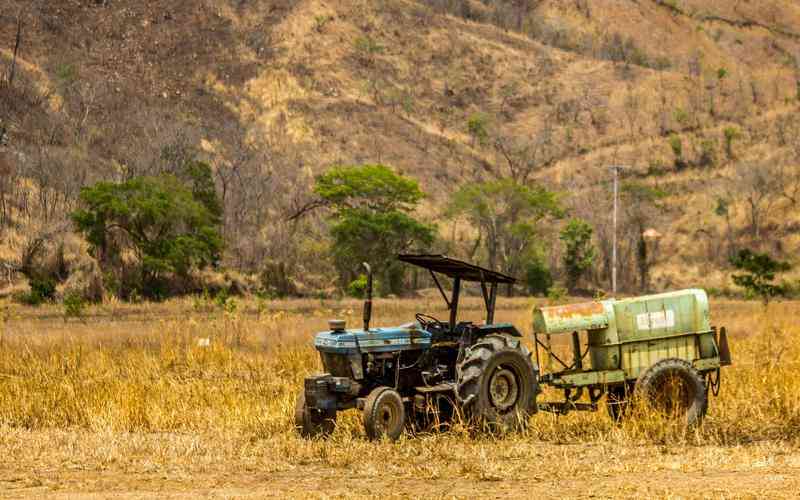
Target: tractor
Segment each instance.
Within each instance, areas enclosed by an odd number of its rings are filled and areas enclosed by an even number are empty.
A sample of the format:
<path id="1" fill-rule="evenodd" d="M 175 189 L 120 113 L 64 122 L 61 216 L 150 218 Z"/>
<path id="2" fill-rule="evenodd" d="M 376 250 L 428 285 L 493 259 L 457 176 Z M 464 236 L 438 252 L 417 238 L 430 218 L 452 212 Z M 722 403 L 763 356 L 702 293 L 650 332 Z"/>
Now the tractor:
<path id="1" fill-rule="evenodd" d="M 450 316 L 445 321 L 419 312 L 413 322 L 395 327 L 371 328 L 372 296 L 372 273 L 368 264 L 362 329 L 348 329 L 343 320 L 330 320 L 328 330 L 317 334 L 314 341 L 326 373 L 307 377 L 296 404 L 295 425 L 302 437 L 324 436 L 334 431 L 337 412 L 355 408 L 362 411 L 365 430 L 369 439 L 397 439 L 405 429 L 424 430 L 443 428 L 458 417 L 488 430 L 519 430 L 538 410 L 564 414 L 574 410 L 597 410 L 599 399 L 604 396 L 613 419 L 622 418 L 634 390 L 656 396 L 681 409 L 688 423 L 694 423 L 706 412 L 708 389 L 719 389 L 719 367 L 730 363 L 726 333 L 709 327 L 706 293 L 696 290 L 639 298 L 535 309 L 533 322 L 535 358 L 522 341 L 522 334 L 511 323 L 495 323 L 494 316 L 498 285 L 514 285 L 514 277 L 441 255 L 399 255 L 398 260 L 427 270 L 446 304 Z M 458 311 L 463 282 L 478 282 L 485 307 L 485 322 L 458 321 Z M 552 335 L 572 333 L 572 363 L 563 362 L 553 348 Z M 564 391 L 564 401 L 537 403 L 541 383 Z M 549 367 L 555 359 L 564 369 L 545 373 L 540 368 L 540 348 Z M 451 279 L 449 297 L 439 277 Z M 584 368 L 584 360 L 588 356 L 592 367 Z"/>

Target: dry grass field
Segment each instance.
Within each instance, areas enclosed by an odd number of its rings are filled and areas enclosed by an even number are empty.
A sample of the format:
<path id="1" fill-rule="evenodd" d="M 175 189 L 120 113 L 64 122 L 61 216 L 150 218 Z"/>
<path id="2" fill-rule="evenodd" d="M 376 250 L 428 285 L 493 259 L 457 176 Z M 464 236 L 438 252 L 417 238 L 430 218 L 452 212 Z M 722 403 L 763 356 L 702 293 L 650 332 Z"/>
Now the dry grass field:
<path id="1" fill-rule="evenodd" d="M 60 307 L 24 308 L 11 304 L 0 307 L 0 498 L 109 498 L 414 497 L 681 497 L 745 498 L 794 497 L 800 486 L 800 385 L 800 327 L 796 322 L 800 304 L 787 302 L 772 305 L 766 315 L 756 303 L 713 302 L 713 323 L 730 327 L 735 366 L 725 370 L 720 397 L 713 399 L 703 427 L 686 432 L 645 416 L 615 426 L 604 412 L 563 415 L 538 414 L 524 434 L 501 437 L 477 436 L 460 427 L 448 433 L 402 437 L 398 443 L 366 441 L 357 413 L 346 414 L 329 440 L 304 441 L 293 432 L 292 409 L 302 378 L 320 367 L 310 339 L 333 316 L 357 325 L 361 305 L 354 301 L 299 300 L 280 302 L 241 301 L 226 311 L 197 299 L 183 299 L 159 305 L 108 303 L 90 308 L 83 320 L 64 321 Z M 375 325 L 405 322 L 417 309 L 445 315 L 437 299 L 377 301 Z M 512 321 L 530 334 L 531 299 L 502 300 L 497 319 Z M 479 302 L 467 300 L 465 315 L 479 317 Z"/>

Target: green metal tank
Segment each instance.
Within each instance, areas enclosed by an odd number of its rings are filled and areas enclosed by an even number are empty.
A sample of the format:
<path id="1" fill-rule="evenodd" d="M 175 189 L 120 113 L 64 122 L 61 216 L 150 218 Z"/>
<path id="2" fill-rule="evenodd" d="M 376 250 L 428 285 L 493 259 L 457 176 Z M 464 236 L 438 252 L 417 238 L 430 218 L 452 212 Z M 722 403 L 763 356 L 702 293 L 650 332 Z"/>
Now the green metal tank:
<path id="1" fill-rule="evenodd" d="M 705 291 L 697 289 L 679 291 L 619 300 L 594 301 L 580 304 L 535 308 L 533 316 L 534 333 L 548 335 L 587 331 L 591 370 L 624 370 L 626 379 L 637 378 L 642 371 L 661 359 L 678 358 L 693 362 L 699 359 L 718 357 L 714 335 L 710 326 L 708 299 Z"/>

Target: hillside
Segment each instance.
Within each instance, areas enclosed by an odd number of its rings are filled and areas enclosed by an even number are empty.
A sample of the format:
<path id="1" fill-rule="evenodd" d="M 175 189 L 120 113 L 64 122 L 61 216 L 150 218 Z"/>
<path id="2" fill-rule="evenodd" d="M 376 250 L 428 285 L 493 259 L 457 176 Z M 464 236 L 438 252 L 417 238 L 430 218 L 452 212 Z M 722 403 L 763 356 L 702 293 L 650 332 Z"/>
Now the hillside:
<path id="1" fill-rule="evenodd" d="M 793 195 L 800 192 L 800 6 L 790 0 L 756 2 L 683 0 L 543 0 L 539 1 L 403 0 L 198 0 L 189 7 L 177 0 L 37 0 L 25 4 L 6 0 L 0 2 L 0 69 L 5 75 L 0 97 L 0 259 L 13 264 L 34 235 L 65 239 L 74 253 L 86 251 L 70 234 L 65 214 L 74 207 L 78 190 L 91 182 L 156 172 L 184 157 L 199 155 L 213 166 L 226 213 L 227 265 L 254 272 L 266 262 L 289 262 L 289 274 L 312 287 L 327 286 L 325 220 L 316 212 L 297 217 L 313 199 L 310 189 L 315 175 L 336 164 L 384 163 L 419 180 L 428 197 L 418 215 L 439 224 L 444 250 L 464 256 L 476 236 L 467 223 L 443 219 L 443 206 L 461 183 L 510 176 L 560 191 L 572 213 L 593 224 L 601 257 L 590 282 L 607 289 L 610 252 L 610 165 L 627 165 L 623 177 L 663 193 L 659 207 L 628 206 L 621 211 L 622 282 L 629 291 L 638 288 L 636 252 L 642 229 L 656 228 L 659 237 L 649 243 L 650 287 L 657 289 L 693 285 L 728 288 L 726 253 L 737 246 L 751 246 L 788 259 L 800 249 L 800 211 Z M 8 83 L 18 21 L 23 20 L 14 80 Z M 557 242 L 558 220 L 540 236 Z M 556 244 L 548 257 L 556 268 L 561 252 Z"/>

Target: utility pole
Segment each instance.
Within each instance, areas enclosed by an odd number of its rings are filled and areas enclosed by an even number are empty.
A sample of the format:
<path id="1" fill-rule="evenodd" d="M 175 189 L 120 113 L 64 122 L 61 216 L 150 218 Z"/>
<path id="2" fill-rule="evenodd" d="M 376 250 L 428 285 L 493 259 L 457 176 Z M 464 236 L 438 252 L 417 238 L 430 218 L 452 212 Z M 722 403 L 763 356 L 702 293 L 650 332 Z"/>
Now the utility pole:
<path id="1" fill-rule="evenodd" d="M 612 293 L 617 294 L 617 232 L 618 210 L 618 206 L 619 190 L 618 186 L 619 182 L 619 171 L 625 167 L 617 165 L 610 167 L 614 174 L 613 189 L 613 194 L 614 198 L 613 203 L 613 233 L 612 256 Z"/>

